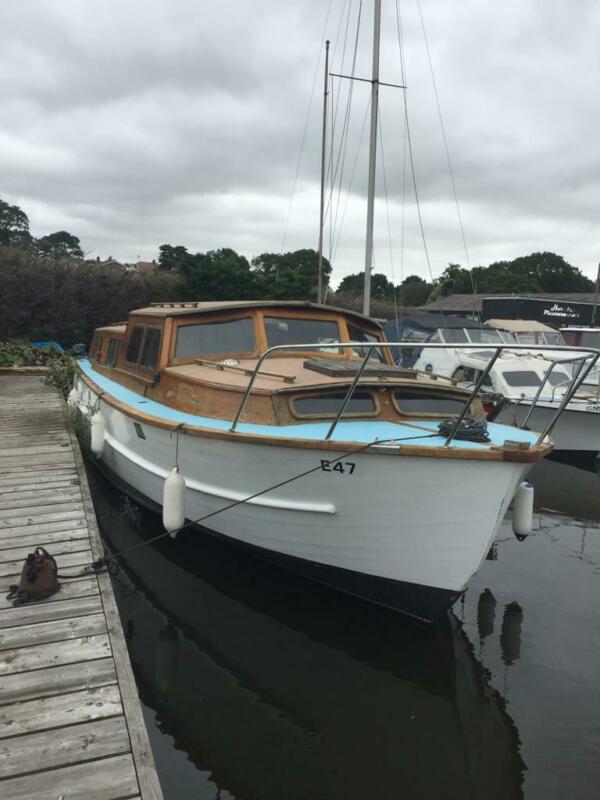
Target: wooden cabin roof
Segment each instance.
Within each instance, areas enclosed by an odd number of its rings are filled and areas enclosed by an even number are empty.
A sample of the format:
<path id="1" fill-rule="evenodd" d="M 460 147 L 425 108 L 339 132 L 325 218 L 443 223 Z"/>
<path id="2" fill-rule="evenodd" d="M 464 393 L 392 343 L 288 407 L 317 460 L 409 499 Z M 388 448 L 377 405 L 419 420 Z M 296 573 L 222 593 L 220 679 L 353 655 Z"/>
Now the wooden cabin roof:
<path id="1" fill-rule="evenodd" d="M 310 359 L 303 360 L 293 357 L 279 357 L 268 362 L 257 377 L 254 386 L 254 391 L 260 393 L 268 393 L 338 385 L 346 387 L 354 376 L 332 376 L 320 373 L 308 367 Z M 234 367 L 218 362 L 207 362 L 199 358 L 199 362 L 168 367 L 164 369 L 165 374 L 189 381 L 236 388 L 242 390 L 247 387 L 249 378 L 257 364 L 257 359 L 240 359 Z M 376 376 L 363 375 L 359 383 L 386 387 L 392 385 L 424 385 L 434 387 L 455 385 L 451 379 L 417 372 L 412 370 L 397 368 L 397 375 L 391 375 L 382 380 Z M 354 361 L 357 369 L 360 365 L 361 360 Z"/>
<path id="2" fill-rule="evenodd" d="M 104 326 L 97 328 L 95 332 L 101 334 L 108 334 L 112 333 L 117 334 L 125 334 L 127 327 L 127 322 L 121 323 L 114 323 Z"/>
<path id="3" fill-rule="evenodd" d="M 257 308 L 271 308 L 296 310 L 303 309 L 338 313 L 353 318 L 363 323 L 367 323 L 378 329 L 382 329 L 382 325 L 377 321 L 358 312 L 339 307 L 303 301 L 263 301 L 213 301 L 154 303 L 147 307 L 131 311 L 131 315 L 155 316 L 163 318 L 173 316 L 189 316 L 220 311 L 236 310 L 246 308 L 252 309 Z"/>

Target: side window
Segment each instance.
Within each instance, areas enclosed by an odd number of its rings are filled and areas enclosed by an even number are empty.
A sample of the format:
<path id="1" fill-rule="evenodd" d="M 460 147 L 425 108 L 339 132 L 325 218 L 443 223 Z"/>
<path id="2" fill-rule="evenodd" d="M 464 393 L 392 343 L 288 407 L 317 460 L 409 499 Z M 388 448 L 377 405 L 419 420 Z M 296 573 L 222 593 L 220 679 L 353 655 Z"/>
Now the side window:
<path id="1" fill-rule="evenodd" d="M 147 328 L 139 366 L 150 369 L 154 369 L 158 360 L 161 338 L 161 330 L 158 328 Z"/>
<path id="2" fill-rule="evenodd" d="M 103 337 L 99 336 L 96 341 L 94 351 L 94 356 L 96 360 L 101 361 L 102 350 L 103 342 Z"/>
<path id="3" fill-rule="evenodd" d="M 117 356 L 120 340 L 116 339 L 111 339 L 110 341 L 106 363 L 108 367 L 113 367 Z"/>
<path id="4" fill-rule="evenodd" d="M 127 350 L 126 357 L 126 361 L 136 365 L 139 359 L 140 351 L 144 330 L 144 326 L 135 326 L 132 333 Z"/>

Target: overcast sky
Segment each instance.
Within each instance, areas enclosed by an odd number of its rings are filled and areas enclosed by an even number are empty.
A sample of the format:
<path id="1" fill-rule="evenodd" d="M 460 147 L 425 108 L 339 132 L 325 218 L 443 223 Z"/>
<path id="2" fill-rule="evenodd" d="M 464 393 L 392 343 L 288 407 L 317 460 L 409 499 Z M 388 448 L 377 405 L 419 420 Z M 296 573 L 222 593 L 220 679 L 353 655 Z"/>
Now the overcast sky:
<path id="1" fill-rule="evenodd" d="M 317 246 L 318 229 L 323 33 L 332 40 L 333 71 L 349 71 L 360 0 L 330 0 L 304 0 L 143 0 L 28 0 L 0 3 L 0 195 L 27 211 L 34 236 L 65 229 L 79 236 L 86 253 L 128 261 L 157 257 L 160 243 L 183 244 L 194 252 L 228 246 L 246 255 Z M 600 258 L 600 4 L 591 0 L 421 0 L 471 265 L 476 265 L 542 250 L 556 251 L 593 278 Z M 407 99 L 418 193 L 433 277 L 451 261 L 467 265 L 416 0 L 400 0 L 406 59 Z M 396 279 L 414 273 L 429 277 L 409 173 L 403 178 L 405 136 L 400 89 L 381 88 L 381 124 L 388 202 L 387 215 L 380 145 L 374 269 Z M 341 193 L 334 191 L 326 248 L 333 242 L 334 282 L 363 268 L 368 127 L 360 139 L 371 87 L 354 83 Z M 381 80 L 401 83 L 394 0 L 383 0 Z M 369 77 L 373 0 L 363 0 L 356 75 Z M 349 82 L 333 84 L 337 161 Z M 307 133 L 287 224 L 305 122 Z M 349 9 L 348 42 L 343 67 L 341 61 Z M 390 221 L 392 258 L 388 240 L 387 216 Z"/>

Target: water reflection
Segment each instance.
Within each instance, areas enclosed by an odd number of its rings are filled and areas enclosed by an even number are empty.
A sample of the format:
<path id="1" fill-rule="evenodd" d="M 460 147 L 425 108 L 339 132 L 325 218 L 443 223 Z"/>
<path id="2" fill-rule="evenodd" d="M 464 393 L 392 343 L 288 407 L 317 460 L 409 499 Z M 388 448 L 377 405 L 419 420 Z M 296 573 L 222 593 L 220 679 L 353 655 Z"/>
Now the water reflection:
<path id="1" fill-rule="evenodd" d="M 402 618 L 284 574 L 193 533 L 132 552 L 116 589 L 129 643 L 132 660 L 144 701 L 155 710 L 159 726 L 165 735 L 155 754 L 167 798 L 214 797 L 214 791 L 199 776 L 208 774 L 223 797 L 272 799 L 315 798 L 520 798 L 524 767 L 517 732 L 500 696 L 492 687 L 457 619 L 450 615 L 447 624 L 433 631 L 405 622 Z M 156 518 L 144 513 L 141 534 L 116 512 L 119 497 L 100 479 L 94 491 L 105 535 L 120 550 L 158 532 Z M 170 739 L 198 768 L 198 785 L 182 787 L 179 777 L 165 768 Z M 478 625 L 481 642 L 494 632 L 496 600 L 488 589 L 480 595 Z M 502 628 L 503 647 L 514 661 L 516 651 L 516 613 L 505 610 Z M 122 586 L 129 580 L 135 591 Z"/>
<path id="2" fill-rule="evenodd" d="M 521 646 L 521 630 L 523 618 L 523 611 L 518 602 L 512 602 L 507 604 L 504 611 L 500 640 L 502 659 L 507 666 L 511 665 L 519 659 Z"/>
<path id="3" fill-rule="evenodd" d="M 486 638 L 492 634 L 494 629 L 496 605 L 496 600 L 490 589 L 486 588 L 479 596 L 477 612 L 477 622 L 480 644 L 483 644 Z"/>

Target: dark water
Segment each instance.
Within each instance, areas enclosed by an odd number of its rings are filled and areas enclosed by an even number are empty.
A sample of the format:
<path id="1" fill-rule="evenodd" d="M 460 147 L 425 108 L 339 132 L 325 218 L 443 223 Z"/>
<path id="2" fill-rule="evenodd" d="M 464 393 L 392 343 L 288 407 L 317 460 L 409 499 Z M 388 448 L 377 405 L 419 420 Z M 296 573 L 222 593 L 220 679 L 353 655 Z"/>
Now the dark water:
<path id="1" fill-rule="evenodd" d="M 491 554 L 446 622 L 432 631 L 405 621 L 401 617 L 300 580 L 241 555 L 194 532 L 129 553 L 114 584 L 143 703 L 159 775 L 167 800 L 354 798 L 504 798 L 595 798 L 600 796 L 600 484 L 594 461 L 580 462 L 566 457 L 537 465 L 530 476 L 536 488 L 536 531 L 523 543 L 517 542 L 505 520 Z M 111 547 L 122 548 L 161 532 L 160 521 L 150 513 L 124 504 L 119 493 L 93 472 L 93 489 L 103 532 Z"/>

